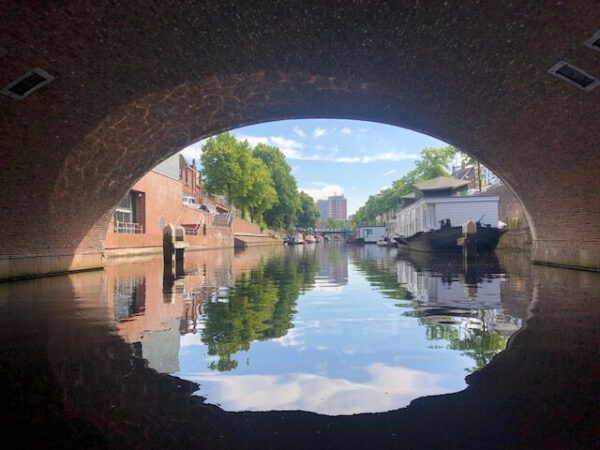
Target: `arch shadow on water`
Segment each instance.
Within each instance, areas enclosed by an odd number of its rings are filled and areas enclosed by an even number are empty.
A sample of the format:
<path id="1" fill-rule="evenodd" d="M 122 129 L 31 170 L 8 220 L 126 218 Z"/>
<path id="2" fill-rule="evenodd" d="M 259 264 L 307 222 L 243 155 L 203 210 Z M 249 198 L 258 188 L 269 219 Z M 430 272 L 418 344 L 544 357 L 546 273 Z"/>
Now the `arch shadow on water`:
<path id="1" fill-rule="evenodd" d="M 186 275 L 177 281 L 167 302 L 162 291 L 153 287 L 162 277 L 162 261 L 111 265 L 105 271 L 0 285 L 2 318 L 13 325 L 1 327 L 4 345 L 1 355 L 3 370 L 3 434 L 11 430 L 14 441 L 34 443 L 52 428 L 45 442 L 118 446 L 147 445 L 161 446 L 188 445 L 216 448 L 275 448 L 280 447 L 361 448 L 369 443 L 380 448 L 407 448 L 463 447 L 472 448 L 541 447 L 558 444 L 585 446 L 593 442 L 597 412 L 592 381 L 586 376 L 596 365 L 596 322 L 587 309 L 598 287 L 598 275 L 534 266 L 509 254 L 487 263 L 467 285 L 481 286 L 494 278 L 498 262 L 502 272 L 501 295 L 505 316 L 522 317 L 527 325 L 511 337 L 507 349 L 491 360 L 493 354 L 479 351 L 488 344 L 478 328 L 470 328 L 475 339 L 449 332 L 456 323 L 440 323 L 439 317 L 476 324 L 490 317 L 471 317 L 462 304 L 439 310 L 442 299 L 439 289 L 434 296 L 432 279 L 446 290 L 467 274 L 452 263 L 399 259 L 393 251 L 351 248 L 347 256 L 358 272 L 344 270 L 344 253 L 324 251 L 316 260 L 314 249 L 294 249 L 299 259 L 282 254 L 283 249 L 245 252 L 208 252 L 186 262 Z M 187 335 L 201 339 L 209 321 L 211 329 L 204 337 L 215 352 L 213 361 L 246 361 L 237 357 L 240 347 L 254 347 L 289 334 L 291 322 L 320 287 L 334 299 L 338 285 L 350 290 L 357 275 L 385 297 L 396 314 L 422 323 L 421 328 L 432 345 L 455 342 L 455 353 L 466 353 L 475 369 L 479 357 L 490 363 L 467 376 L 468 388 L 457 393 L 414 399 L 408 407 L 385 413 L 331 416 L 291 411 L 228 413 L 191 394 L 204 386 L 158 372 L 176 373 Z M 252 321 L 236 318 L 244 301 L 251 312 Z M 297 277 L 290 284 L 277 284 L 276 272 Z M 239 333 L 229 350 L 223 336 Z M 28 434 L 14 432 L 27 421 Z M 511 324 L 496 315 L 495 324 Z M 501 335 L 515 330 L 495 329 Z M 42 407 L 26 407 L 32 400 Z M 43 419 L 47 414 L 57 419 L 51 422 Z"/>

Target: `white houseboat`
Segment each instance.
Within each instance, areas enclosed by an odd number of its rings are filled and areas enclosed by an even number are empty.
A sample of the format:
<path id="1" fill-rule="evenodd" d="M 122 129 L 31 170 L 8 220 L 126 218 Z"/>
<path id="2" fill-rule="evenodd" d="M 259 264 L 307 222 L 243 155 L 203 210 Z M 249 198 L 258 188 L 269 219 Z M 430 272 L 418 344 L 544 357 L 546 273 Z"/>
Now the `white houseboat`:
<path id="1" fill-rule="evenodd" d="M 359 227 L 357 231 L 357 239 L 358 243 L 376 243 L 386 237 L 386 227 L 382 225 L 383 226 L 367 226 Z"/>
<path id="2" fill-rule="evenodd" d="M 394 239 L 398 242 L 399 246 L 414 250 L 437 252 L 452 252 L 461 250 L 457 243 L 457 239 L 462 236 L 462 224 L 469 220 L 477 221 L 477 247 L 479 251 L 489 251 L 495 248 L 503 231 L 498 229 L 498 196 L 467 196 L 468 181 L 445 177 L 439 177 L 434 179 L 414 184 L 414 192 L 403 197 L 401 205 L 396 215 Z"/>

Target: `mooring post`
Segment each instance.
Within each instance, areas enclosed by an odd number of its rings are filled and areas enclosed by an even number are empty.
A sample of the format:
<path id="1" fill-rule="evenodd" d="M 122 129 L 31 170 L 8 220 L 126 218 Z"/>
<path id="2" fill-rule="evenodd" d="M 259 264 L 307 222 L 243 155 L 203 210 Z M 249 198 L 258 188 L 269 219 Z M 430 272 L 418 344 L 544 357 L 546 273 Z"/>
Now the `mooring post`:
<path id="1" fill-rule="evenodd" d="M 167 224 L 163 229 L 163 257 L 165 266 L 172 266 L 173 253 L 175 249 L 174 240 L 175 231 L 173 225 Z"/>
<path id="2" fill-rule="evenodd" d="M 477 255 L 477 225 L 473 220 L 469 219 L 463 224 L 462 229 L 462 250 L 463 258 L 466 262 Z"/>

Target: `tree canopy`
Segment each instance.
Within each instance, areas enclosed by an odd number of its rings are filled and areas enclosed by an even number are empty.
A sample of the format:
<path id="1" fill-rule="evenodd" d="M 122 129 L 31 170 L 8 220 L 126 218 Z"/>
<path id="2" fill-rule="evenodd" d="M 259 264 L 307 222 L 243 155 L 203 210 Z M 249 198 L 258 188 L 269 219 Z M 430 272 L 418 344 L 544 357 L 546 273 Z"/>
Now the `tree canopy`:
<path id="1" fill-rule="evenodd" d="M 318 219 L 320 215 L 318 210 L 312 197 L 308 194 L 302 191 L 299 194 L 300 203 L 301 207 L 298 216 L 297 224 L 298 228 L 306 229 L 309 228 L 315 228 Z"/>
<path id="2" fill-rule="evenodd" d="M 424 148 L 420 154 L 420 159 L 416 161 L 415 168 L 410 171 L 401 178 L 394 181 L 391 187 L 383 190 L 376 194 L 369 197 L 365 205 L 358 209 L 355 215 L 355 222 L 359 224 L 366 223 L 375 223 L 377 216 L 393 210 L 398 206 L 401 197 L 411 192 L 415 183 L 435 178 L 441 176 L 449 176 L 448 167 L 451 161 L 460 150 L 450 146 L 439 148 Z"/>
<path id="3" fill-rule="evenodd" d="M 307 228 L 315 226 L 318 214 L 314 201 L 309 195 L 298 191 L 297 183 L 283 154 L 278 148 L 259 143 L 253 150 L 247 141 L 238 141 L 231 133 L 224 132 L 210 139 L 203 145 L 201 160 L 206 178 L 206 189 L 211 192 L 226 195 L 230 204 L 240 209 L 243 215 L 249 214 L 252 221 L 263 224 L 275 229 L 291 229 L 297 227 Z"/>
<path id="4" fill-rule="evenodd" d="M 286 162 L 284 154 L 277 148 L 263 144 L 257 144 L 253 151 L 254 156 L 262 161 L 269 169 L 276 193 L 276 199 L 274 203 L 264 214 L 264 218 L 267 224 L 271 227 L 281 229 L 288 229 L 296 225 L 297 216 L 301 209 L 301 199 L 298 190 L 296 180 L 292 174 L 290 166 Z"/>

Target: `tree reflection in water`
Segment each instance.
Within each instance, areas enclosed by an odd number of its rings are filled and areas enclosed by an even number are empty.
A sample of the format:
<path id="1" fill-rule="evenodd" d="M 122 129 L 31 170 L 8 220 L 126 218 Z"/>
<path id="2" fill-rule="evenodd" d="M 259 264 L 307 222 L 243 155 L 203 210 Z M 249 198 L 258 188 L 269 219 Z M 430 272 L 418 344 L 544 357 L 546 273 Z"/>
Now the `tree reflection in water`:
<path id="1" fill-rule="evenodd" d="M 267 340 L 284 336 L 293 325 L 292 321 L 297 298 L 314 284 L 316 274 L 319 268 L 318 260 L 314 252 L 305 252 L 301 255 L 286 253 L 262 262 L 254 269 L 240 277 L 224 296 L 218 296 L 211 301 L 204 304 L 204 328 L 201 341 L 207 345 L 209 355 L 218 357 L 218 361 L 211 361 L 209 369 L 220 371 L 229 371 L 238 367 L 238 361 L 232 358 L 233 354 L 241 350 L 249 350 L 251 342 Z"/>
<path id="2" fill-rule="evenodd" d="M 443 348 L 460 351 L 463 355 L 472 359 L 475 365 L 464 370 L 470 373 L 485 367 L 495 355 L 505 348 L 508 338 L 494 327 L 500 323 L 510 324 L 510 334 L 521 326 L 521 319 L 513 318 L 503 313 L 499 289 L 495 299 L 497 305 L 482 305 L 478 300 L 478 291 L 484 283 L 498 281 L 503 271 L 495 255 L 487 255 L 468 265 L 463 264 L 462 260 L 451 255 L 397 254 L 396 250 L 384 252 L 365 251 L 359 248 L 354 251 L 354 264 L 370 283 L 390 299 L 409 301 L 396 304 L 405 310 L 403 314 L 410 317 L 416 317 L 425 328 L 426 339 L 433 341 L 445 341 Z M 471 308 L 464 308 L 465 305 L 458 305 L 450 299 L 438 298 L 444 295 L 438 290 L 440 286 L 450 292 L 452 284 L 458 285 L 461 291 L 474 302 Z M 436 292 L 435 301 L 431 301 L 432 293 L 427 290 Z M 430 348 L 441 348 L 435 345 Z"/>

